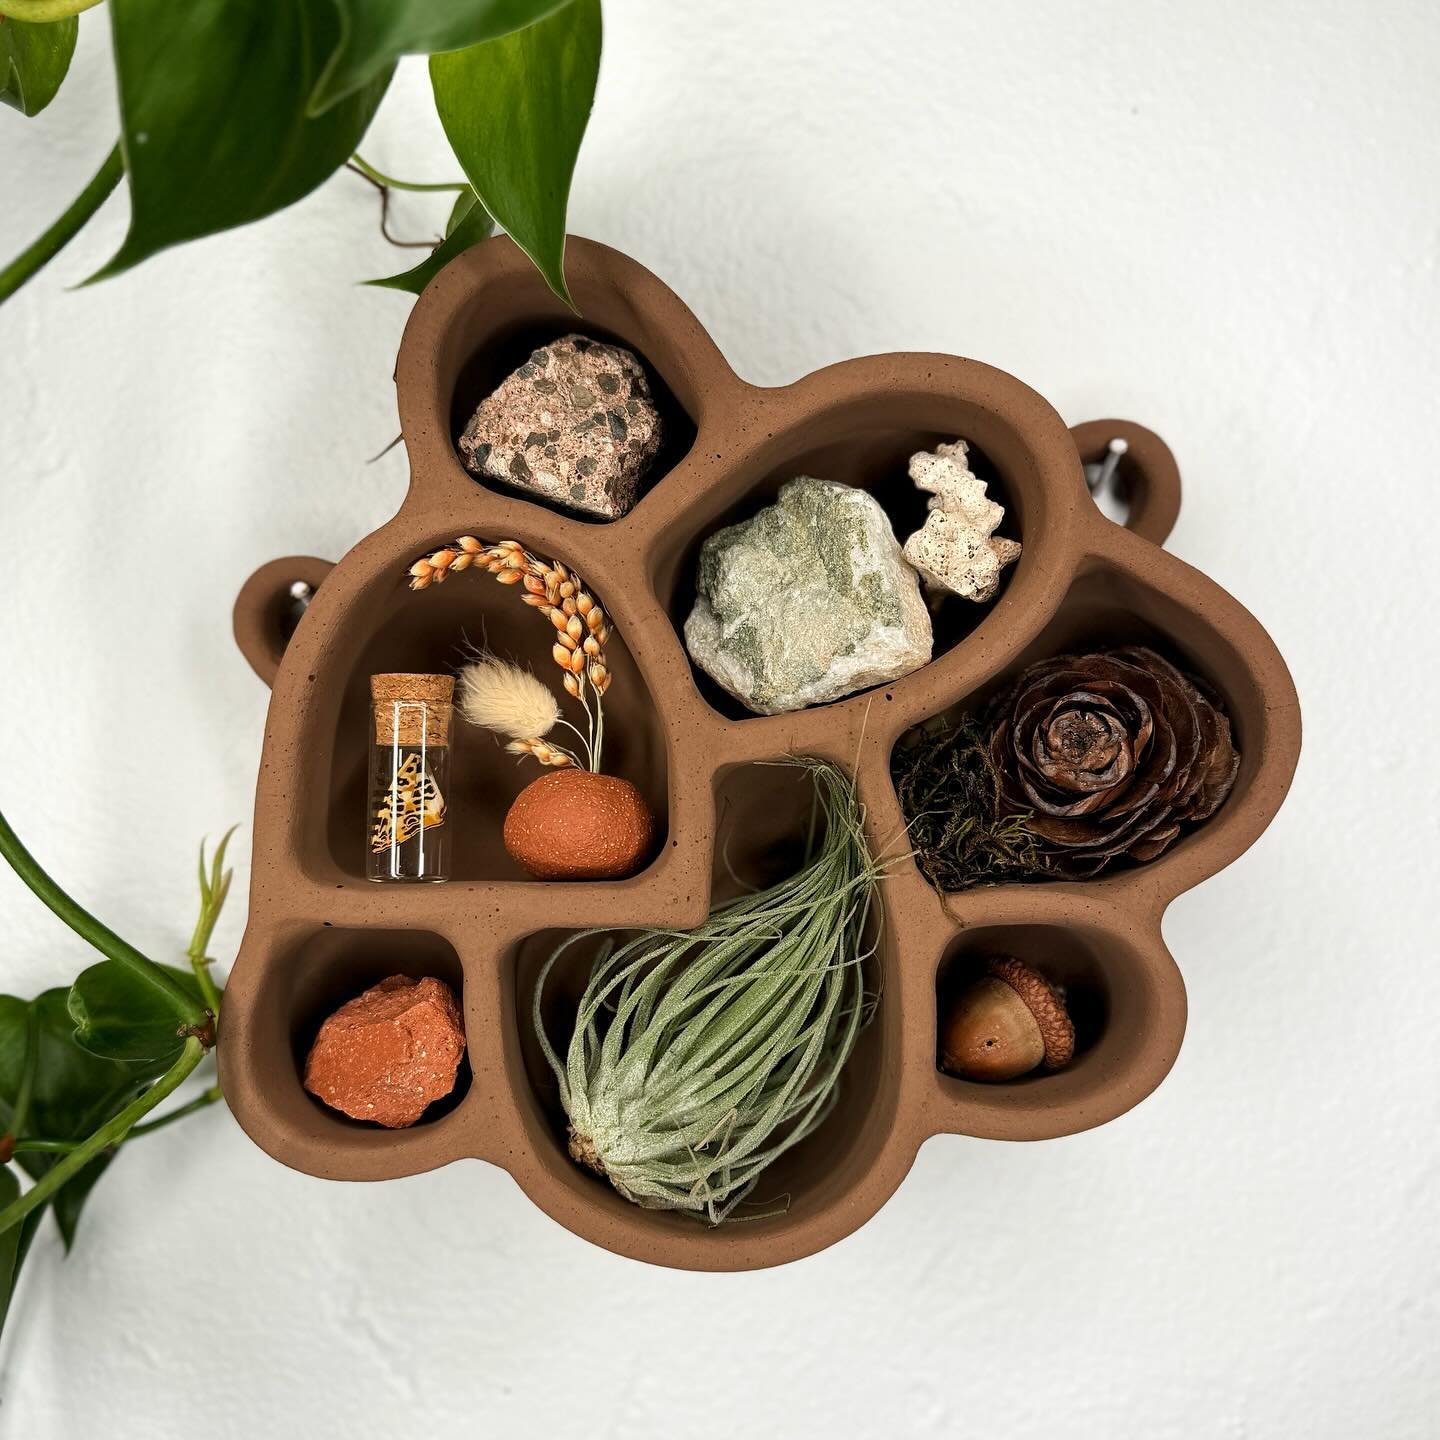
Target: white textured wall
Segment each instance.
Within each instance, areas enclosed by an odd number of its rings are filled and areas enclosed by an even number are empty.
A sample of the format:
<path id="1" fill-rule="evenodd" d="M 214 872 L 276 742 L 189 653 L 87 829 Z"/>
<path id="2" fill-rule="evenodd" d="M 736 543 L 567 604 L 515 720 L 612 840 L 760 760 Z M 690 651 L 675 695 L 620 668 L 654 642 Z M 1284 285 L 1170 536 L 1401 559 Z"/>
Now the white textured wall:
<path id="1" fill-rule="evenodd" d="M 987 359 L 1033 383 L 1073 421 L 1118 412 L 1159 428 L 1180 456 L 1189 498 L 1172 545 L 1254 608 L 1291 661 L 1306 711 L 1307 747 L 1290 804 L 1250 856 L 1173 907 L 1166 933 L 1190 984 L 1191 1030 L 1170 1080 L 1132 1115 L 1093 1133 L 1033 1147 L 937 1139 L 880 1217 L 827 1254 L 775 1272 L 719 1278 L 660 1272 L 594 1250 L 541 1216 L 501 1172 L 473 1164 L 378 1187 L 328 1185 L 282 1170 L 218 1111 L 135 1146 L 96 1193 L 73 1258 L 39 1244 L 0 1358 L 0 1434 L 21 1437 L 613 1435 L 659 1433 L 1212 1437 L 1432 1436 L 1440 1399 L 1440 1183 L 1433 880 L 1440 833 L 1434 733 L 1440 284 L 1440 15 L 1430 0 L 1228 0 L 1212 4 L 610 0 L 605 75 L 574 193 L 573 228 L 636 254 L 686 297 L 741 372 L 772 383 L 868 350 L 933 347 Z M 395 432 L 390 369 L 408 301 L 353 284 L 396 263 L 374 232 L 374 195 L 345 176 L 283 218 L 155 260 L 122 281 L 67 294 L 119 241 L 123 200 L 0 316 L 0 801 L 41 858 L 128 938 L 173 953 L 189 935 L 193 842 L 248 813 L 266 696 L 230 645 L 229 604 L 250 569 L 278 553 L 337 554 L 394 510 L 405 485 L 402 453 L 364 464 Z M 112 137 L 103 12 L 86 15 L 76 72 L 53 110 L 29 126 L 5 112 L 0 250 L 13 252 L 81 186 Z M 87 952 L 0 872 L 0 985 L 25 992 L 72 977 Z M 403 73 L 366 148 L 383 167 L 429 178 L 450 173 L 418 65 Z M 221 954 L 239 939 L 243 899 L 218 937 Z"/>

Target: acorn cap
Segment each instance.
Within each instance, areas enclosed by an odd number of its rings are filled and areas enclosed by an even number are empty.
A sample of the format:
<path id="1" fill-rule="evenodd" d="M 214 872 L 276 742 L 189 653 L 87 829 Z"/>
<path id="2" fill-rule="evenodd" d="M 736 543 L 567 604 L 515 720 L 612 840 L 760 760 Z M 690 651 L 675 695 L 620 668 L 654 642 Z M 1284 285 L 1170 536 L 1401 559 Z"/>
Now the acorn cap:
<path id="1" fill-rule="evenodd" d="M 1062 1068 L 1073 1058 L 1075 1042 L 1073 1023 L 1055 988 L 1038 972 L 1017 958 L 997 958 L 987 960 L 987 973 L 1007 985 L 1020 997 L 1035 1020 L 1044 1044 L 1043 1067 L 1050 1070 Z"/>

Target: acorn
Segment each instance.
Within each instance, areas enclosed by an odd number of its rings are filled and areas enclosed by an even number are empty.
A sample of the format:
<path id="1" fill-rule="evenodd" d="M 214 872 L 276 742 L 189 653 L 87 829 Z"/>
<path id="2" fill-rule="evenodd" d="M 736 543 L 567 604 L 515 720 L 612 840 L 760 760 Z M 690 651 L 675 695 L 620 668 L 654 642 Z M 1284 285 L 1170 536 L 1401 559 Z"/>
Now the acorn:
<path id="1" fill-rule="evenodd" d="M 1059 992 L 1037 971 L 1016 958 L 992 958 L 986 961 L 986 975 L 966 988 L 950 1004 L 940 1026 L 940 1057 L 943 1070 L 965 1079 L 988 1082 L 1010 1081 L 1040 1068 L 1052 1071 L 1067 1065 L 1074 1055 L 1074 1027 Z"/>
<path id="2" fill-rule="evenodd" d="M 656 825 L 641 792 L 632 783 L 615 776 L 567 767 L 543 775 L 524 788 L 512 804 L 504 823 L 502 840 L 509 855 L 534 878 L 542 880 L 622 879 L 636 872 L 649 856 Z"/>

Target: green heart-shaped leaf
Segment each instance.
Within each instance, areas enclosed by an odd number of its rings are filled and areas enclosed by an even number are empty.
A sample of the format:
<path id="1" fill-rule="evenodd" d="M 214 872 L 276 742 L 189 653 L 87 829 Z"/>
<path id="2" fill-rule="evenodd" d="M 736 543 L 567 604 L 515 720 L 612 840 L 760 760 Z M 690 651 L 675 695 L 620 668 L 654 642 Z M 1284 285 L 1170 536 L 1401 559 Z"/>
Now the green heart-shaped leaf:
<path id="1" fill-rule="evenodd" d="M 46 23 L 29 23 L 0 15 L 0 102 L 11 106 L 27 116 L 37 115 L 52 101 L 68 71 L 78 36 L 78 17 L 70 16 Z"/>
<path id="2" fill-rule="evenodd" d="M 28 1214 L 22 1222 L 0 1234 L 0 1335 L 3 1332 L 13 1296 L 26 1255 L 48 1207 L 44 1203 Z M 7 1166 L 0 1166 L 0 1211 L 11 1203 L 21 1194 L 18 1176 Z"/>
<path id="3" fill-rule="evenodd" d="M 457 228 L 475 209 L 478 202 L 473 190 L 465 189 L 458 194 L 447 219 L 444 235 L 448 238 Z M 493 231 L 493 220 L 489 220 L 490 226 Z"/>
<path id="4" fill-rule="evenodd" d="M 26 1226 L 23 1222 L 0 1233 L 0 1332 L 3 1332 L 4 1321 L 23 1259 L 20 1249 Z M 17 1199 L 20 1193 L 19 1179 L 8 1165 L 0 1165 L 0 1212 Z"/>
<path id="5" fill-rule="evenodd" d="M 592 106 L 602 44 L 600 0 L 570 0 L 569 4 L 529 26 L 486 43 L 431 57 L 430 70 L 438 112 L 450 143 L 482 205 L 532 259 L 556 294 L 573 307 L 565 282 L 563 265 L 567 202 L 574 166 Z"/>
<path id="6" fill-rule="evenodd" d="M 157 1061 L 167 1068 L 183 1047 L 185 1037 L 179 1033 L 174 1009 L 167 998 L 124 966 L 113 960 L 102 960 L 81 973 L 68 992 L 67 1007 L 78 1045 L 92 1054 L 108 1059 L 128 1061 Z M 205 1001 L 192 971 L 162 966 L 201 1005 Z"/>
<path id="7" fill-rule="evenodd" d="M 319 113 L 372 81 L 402 55 L 448 51 L 484 42 L 529 24 L 565 4 L 568 0 L 334 0 L 339 14 L 340 39 L 319 80 L 310 103 L 311 113 Z"/>
<path id="8" fill-rule="evenodd" d="M 111 27 L 122 123 L 122 142 L 131 199 L 131 224 L 122 248 L 95 279 L 112 276 L 170 246 L 255 221 L 296 202 L 318 186 L 354 152 L 389 82 L 389 67 L 320 116 L 309 116 L 306 108 L 324 62 L 337 46 L 339 21 L 332 0 L 184 0 L 110 0 Z"/>
<path id="9" fill-rule="evenodd" d="M 125 1062 L 98 1057 L 78 1045 L 67 1006 L 68 991 L 56 987 L 27 1002 L 11 996 L 0 996 L 0 1131 L 9 1129 L 25 1063 L 28 1041 L 28 1016 L 32 1007 L 36 1015 L 39 1045 L 33 1093 L 24 1129 L 26 1135 L 61 1140 L 81 1140 L 122 1109 L 167 1067 L 162 1061 Z M 67 1249 L 73 1241 L 83 1203 L 111 1159 L 103 1154 L 84 1168 L 54 1196 L 52 1204 Z M 21 1153 L 15 1160 L 34 1180 L 44 1174 L 60 1157 L 42 1153 Z"/>
<path id="10" fill-rule="evenodd" d="M 489 237 L 494 231 L 494 221 L 468 188 L 459 195 L 447 223 L 446 236 L 424 261 L 406 272 L 365 282 L 373 286 L 396 289 L 419 294 L 436 274 L 451 260 L 473 245 Z"/>

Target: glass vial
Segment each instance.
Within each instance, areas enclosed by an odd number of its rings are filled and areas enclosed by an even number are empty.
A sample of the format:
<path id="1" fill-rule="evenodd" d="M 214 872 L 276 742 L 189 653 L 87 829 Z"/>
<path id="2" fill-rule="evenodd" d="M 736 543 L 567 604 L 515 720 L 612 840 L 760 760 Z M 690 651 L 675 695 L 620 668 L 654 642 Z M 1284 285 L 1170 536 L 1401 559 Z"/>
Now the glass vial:
<path id="1" fill-rule="evenodd" d="M 448 811 L 450 781 L 449 744 L 454 678 L 446 675 L 396 673 L 371 676 L 372 715 L 367 838 L 367 875 L 372 881 L 442 881 L 449 878 L 450 818 Z"/>

